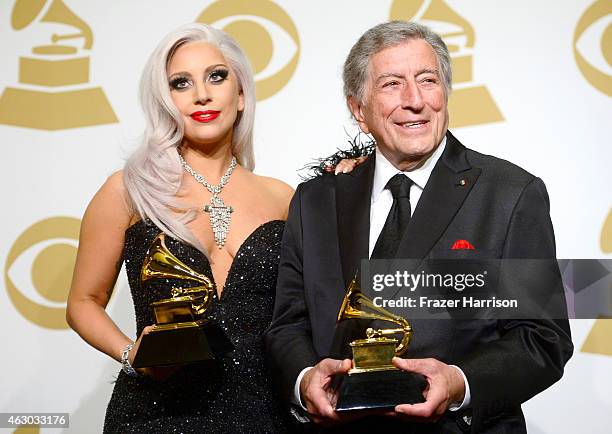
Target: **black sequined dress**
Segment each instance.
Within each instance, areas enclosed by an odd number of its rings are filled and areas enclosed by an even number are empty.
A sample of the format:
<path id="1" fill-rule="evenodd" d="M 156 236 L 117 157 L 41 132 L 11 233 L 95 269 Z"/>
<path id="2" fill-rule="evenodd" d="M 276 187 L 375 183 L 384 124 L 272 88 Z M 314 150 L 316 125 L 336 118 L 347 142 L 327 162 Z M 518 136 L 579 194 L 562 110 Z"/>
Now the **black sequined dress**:
<path id="1" fill-rule="evenodd" d="M 105 417 L 104 433 L 232 433 L 285 432 L 290 430 L 287 417 L 274 390 L 267 366 L 262 334 L 271 321 L 281 241 L 284 221 L 270 221 L 257 228 L 241 245 L 231 266 L 220 300 L 216 295 L 207 314 L 221 326 L 234 345 L 234 351 L 219 361 L 184 366 L 165 381 L 157 381 L 145 376 L 133 378 L 120 371 Z M 154 301 L 169 297 L 173 279 L 154 279 L 141 286 L 140 273 L 146 250 L 160 231 L 156 226 L 140 221 L 126 231 L 124 258 L 136 315 L 138 336 L 144 327 L 155 322 L 150 304 Z M 214 281 L 210 265 L 206 257 L 194 247 L 166 237 L 166 245 L 173 254 L 190 267 Z"/>

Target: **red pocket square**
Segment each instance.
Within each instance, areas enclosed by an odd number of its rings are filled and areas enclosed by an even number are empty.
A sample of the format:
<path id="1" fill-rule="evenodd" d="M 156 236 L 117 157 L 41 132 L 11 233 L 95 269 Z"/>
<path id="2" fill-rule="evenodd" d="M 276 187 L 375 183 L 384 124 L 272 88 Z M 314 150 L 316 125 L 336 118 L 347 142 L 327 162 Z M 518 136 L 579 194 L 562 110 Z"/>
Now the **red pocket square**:
<path id="1" fill-rule="evenodd" d="M 474 246 L 469 242 L 468 241 L 463 239 L 460 239 L 455 241 L 451 248 L 453 250 L 459 250 L 464 249 L 471 250 L 475 250 Z"/>

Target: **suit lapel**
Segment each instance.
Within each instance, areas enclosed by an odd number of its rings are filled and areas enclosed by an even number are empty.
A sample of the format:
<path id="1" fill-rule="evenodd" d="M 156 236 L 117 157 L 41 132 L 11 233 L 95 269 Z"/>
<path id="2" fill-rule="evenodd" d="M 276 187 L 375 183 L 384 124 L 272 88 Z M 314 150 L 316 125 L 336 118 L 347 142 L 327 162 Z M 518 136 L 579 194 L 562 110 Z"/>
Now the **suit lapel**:
<path id="1" fill-rule="evenodd" d="M 336 189 L 336 206 L 340 252 L 344 282 L 346 287 L 361 265 L 360 260 L 368 258 L 369 229 L 371 194 L 375 165 L 375 153 L 351 173 L 337 176 Z"/>
<path id="2" fill-rule="evenodd" d="M 425 257 L 444 232 L 461 206 L 480 175 L 481 169 L 477 168 L 472 168 L 466 157 L 466 148 L 448 131 L 447 136 L 447 142 L 445 150 L 434 168 L 398 248 L 398 257 L 413 259 L 420 259 Z"/>

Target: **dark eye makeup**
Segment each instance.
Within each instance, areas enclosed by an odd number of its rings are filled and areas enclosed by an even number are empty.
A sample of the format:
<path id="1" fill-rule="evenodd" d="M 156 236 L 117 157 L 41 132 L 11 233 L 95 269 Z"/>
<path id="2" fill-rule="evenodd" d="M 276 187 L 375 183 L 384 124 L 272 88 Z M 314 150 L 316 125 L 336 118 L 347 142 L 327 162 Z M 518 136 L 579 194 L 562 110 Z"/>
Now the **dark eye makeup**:
<path id="1" fill-rule="evenodd" d="M 214 84 L 219 84 L 226 80 L 229 74 L 229 70 L 225 68 L 216 68 L 209 73 L 206 77 L 205 80 Z M 170 79 L 169 84 L 171 89 L 176 90 L 182 90 L 188 88 L 191 84 L 191 78 L 187 76 L 182 75 L 178 75 Z"/>
<path id="2" fill-rule="evenodd" d="M 187 77 L 181 76 L 176 76 L 170 80 L 170 86 L 172 89 L 179 90 L 183 89 L 189 86 L 190 82 L 190 81 Z"/>
<path id="3" fill-rule="evenodd" d="M 207 76 L 210 81 L 215 83 L 224 81 L 228 76 L 229 72 L 227 69 L 223 68 L 218 68 L 214 70 Z"/>

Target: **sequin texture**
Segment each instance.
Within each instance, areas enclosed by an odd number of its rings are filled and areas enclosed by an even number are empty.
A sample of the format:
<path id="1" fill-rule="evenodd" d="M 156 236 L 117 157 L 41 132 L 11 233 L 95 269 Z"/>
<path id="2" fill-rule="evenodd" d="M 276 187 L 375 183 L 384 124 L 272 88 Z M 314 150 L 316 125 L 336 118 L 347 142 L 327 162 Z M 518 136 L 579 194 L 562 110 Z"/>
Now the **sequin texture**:
<path id="1" fill-rule="evenodd" d="M 220 300 L 215 296 L 207 315 L 221 326 L 234 345 L 234 351 L 219 361 L 184 366 L 164 382 L 141 376 L 133 379 L 120 370 L 107 411 L 104 428 L 104 433 L 227 433 L 286 432 L 290 430 L 289 421 L 273 388 L 271 377 L 268 372 L 262 334 L 271 321 L 281 241 L 284 221 L 270 221 L 258 227 L 241 245 L 231 266 Z M 136 317 L 137 334 L 155 321 L 150 303 L 170 296 L 170 288 L 180 282 L 172 279 L 157 279 L 140 285 L 140 270 L 148 247 L 160 230 L 154 225 L 141 221 L 130 227 L 126 232 L 124 256 Z M 166 245 L 173 254 L 196 271 L 207 276 L 214 282 L 210 265 L 205 256 L 193 247 L 166 236 Z"/>

